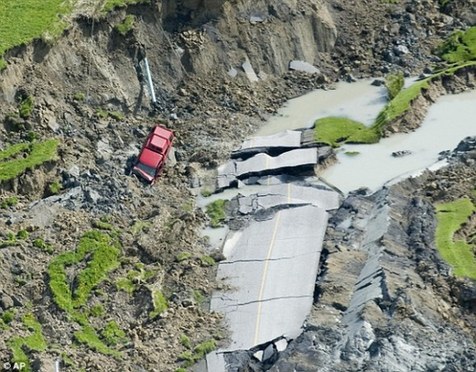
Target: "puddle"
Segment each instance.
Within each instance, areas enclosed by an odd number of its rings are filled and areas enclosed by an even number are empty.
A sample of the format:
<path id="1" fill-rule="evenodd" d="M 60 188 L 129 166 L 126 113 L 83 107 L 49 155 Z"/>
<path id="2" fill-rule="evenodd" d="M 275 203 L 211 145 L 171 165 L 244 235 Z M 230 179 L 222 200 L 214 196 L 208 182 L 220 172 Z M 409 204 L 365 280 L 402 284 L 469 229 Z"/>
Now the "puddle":
<path id="1" fill-rule="evenodd" d="M 335 185 L 345 193 L 363 186 L 375 191 L 379 187 L 391 180 L 404 174 L 409 175 L 434 164 L 438 159 L 438 154 L 442 151 L 454 149 L 464 137 L 476 134 L 476 91 L 455 95 L 450 95 L 439 98 L 436 103 L 432 105 L 421 127 L 414 132 L 407 134 L 397 134 L 381 140 L 379 144 L 367 145 L 345 145 L 338 154 L 338 163 L 324 171 L 321 175 L 327 181 Z M 390 155 L 393 151 L 410 150 L 412 154 L 399 158 L 395 158 Z M 348 156 L 343 152 L 360 152 L 355 157 Z"/>
<path id="2" fill-rule="evenodd" d="M 347 116 L 368 125 L 372 124 L 377 115 L 384 106 L 386 102 L 386 88 L 372 86 L 371 83 L 374 79 L 367 79 L 352 83 L 339 82 L 334 90 L 316 90 L 303 96 L 288 101 L 285 106 L 278 111 L 278 114 L 270 118 L 268 122 L 254 136 L 264 136 L 278 133 L 287 129 L 295 129 L 311 127 L 316 119 L 328 116 Z"/>

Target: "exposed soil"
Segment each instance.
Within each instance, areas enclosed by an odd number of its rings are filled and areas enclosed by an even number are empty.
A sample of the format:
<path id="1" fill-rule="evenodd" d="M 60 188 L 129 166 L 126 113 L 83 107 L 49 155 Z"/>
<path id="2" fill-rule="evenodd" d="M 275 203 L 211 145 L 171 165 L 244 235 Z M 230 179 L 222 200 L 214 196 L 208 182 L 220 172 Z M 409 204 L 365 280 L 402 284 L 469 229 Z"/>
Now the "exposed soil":
<path id="1" fill-rule="evenodd" d="M 219 315 L 207 311 L 206 299 L 214 287 L 214 268 L 202 256 L 210 254 L 207 242 L 197 232 L 206 221 L 203 211 L 196 208 L 190 186 L 198 186 L 200 170 L 216 167 L 243 138 L 248 135 L 288 99 L 315 88 L 326 88 L 339 79 L 374 76 L 398 69 L 405 70 L 407 74 L 419 74 L 425 67 L 438 59 L 430 54 L 434 46 L 453 29 L 468 21 L 457 8 L 447 8 L 449 16 L 440 12 L 436 1 L 404 1 L 400 4 L 387 4 L 379 0 L 357 1 L 332 0 L 180 1 L 157 0 L 148 5 L 136 5 L 102 16 L 86 1 L 73 14 L 71 26 L 53 45 L 40 41 L 11 50 L 6 56 L 9 66 L 0 75 L 0 119 L 5 125 L 0 130 L 0 148 L 27 139 L 31 131 L 41 139 L 59 137 L 61 142 L 58 160 L 1 185 L 1 200 L 18 195 L 18 204 L 0 210 L 0 239 L 8 241 L 8 232 L 29 231 L 28 238 L 0 250 L 0 308 L 17 310 L 17 315 L 0 340 L 1 362 L 10 360 L 11 352 L 8 343 L 11 337 L 29 334 L 19 319 L 31 310 L 41 322 L 49 347 L 46 352 L 28 352 L 35 370 L 49 369 L 53 360 L 66 356 L 72 360 L 72 366 L 62 365 L 62 370 L 147 371 L 175 371 L 180 365 L 178 355 L 190 349 L 179 340 L 182 333 L 190 338 L 191 347 L 211 338 L 223 344 L 227 336 Z M 127 341 L 121 348 L 123 357 L 112 358 L 75 343 L 72 336 L 79 326 L 54 304 L 49 287 L 48 264 L 58 253 L 74 250 L 84 232 L 90 230 L 102 216 L 118 230 L 122 248 L 120 267 L 92 293 L 87 305 L 103 304 L 105 313 L 91 321 L 98 330 L 113 319 L 125 330 Z M 150 128 L 158 120 L 175 131 L 175 162 L 171 160 L 159 181 L 151 188 L 126 173 Z M 421 186 L 432 197 L 456 197 L 463 192 L 459 184 L 445 181 L 461 171 L 455 166 Z M 158 102 L 155 108 L 151 107 L 146 87 L 139 82 L 134 66 L 141 45 L 145 48 L 153 73 Z M 116 288 L 115 282 L 137 267 L 142 262 L 144 270 L 153 272 L 152 277 L 138 284 L 132 296 Z M 149 316 L 152 306 L 151 289 L 161 289 L 169 301 L 169 309 L 154 321 Z M 30 118 L 11 120 L 8 114 L 17 111 L 19 94 L 33 96 L 34 108 Z M 321 75 L 288 71 L 288 62 L 295 59 L 308 61 L 320 69 Z M 136 17 L 134 28 L 124 36 L 114 28 L 128 13 Z M 339 260 L 345 266 L 354 261 L 356 266 L 345 273 L 353 280 L 352 272 L 364 260 L 362 253 L 353 252 Z M 252 83 L 247 78 L 241 66 L 248 59 L 260 80 Z M 450 320 L 465 312 L 447 300 L 443 305 Z M 55 249 L 51 254 L 33 246 L 36 238 L 42 238 Z M 336 297 L 328 300 L 340 304 L 341 290 L 348 290 L 344 283 L 331 291 Z M 56 180 L 63 186 L 59 195 L 53 195 L 48 186 Z M 449 330 L 457 343 L 462 331 Z M 440 294 L 435 290 L 436 301 L 447 292 L 445 285 Z M 181 260 L 176 256 L 184 251 L 189 258 Z M 418 285 L 427 285 L 423 278 L 416 277 Z M 381 332 L 392 332 L 385 322 Z M 81 267 L 69 272 L 74 279 Z M 469 173 L 474 174 L 474 166 L 465 166 Z"/>

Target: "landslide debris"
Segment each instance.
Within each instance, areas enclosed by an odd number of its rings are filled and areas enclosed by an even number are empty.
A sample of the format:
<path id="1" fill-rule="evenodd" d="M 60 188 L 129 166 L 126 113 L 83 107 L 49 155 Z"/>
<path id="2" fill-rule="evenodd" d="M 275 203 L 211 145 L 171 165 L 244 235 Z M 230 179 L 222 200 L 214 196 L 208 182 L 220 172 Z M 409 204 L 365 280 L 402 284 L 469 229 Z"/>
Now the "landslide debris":
<path id="1" fill-rule="evenodd" d="M 54 361 L 60 358 L 62 370 L 148 370 L 171 371 L 194 362 L 213 346 L 226 342 L 226 333 L 219 316 L 207 311 L 207 298 L 214 287 L 214 261 L 209 255 L 207 241 L 197 233 L 207 217 L 195 205 L 189 187 L 198 183 L 197 169 L 215 167 L 231 149 L 288 99 L 316 87 L 326 87 L 340 77 L 350 81 L 357 77 L 383 74 L 397 68 L 413 74 L 432 60 L 431 49 L 455 27 L 464 26 L 464 21 L 441 14 L 436 1 L 390 4 L 377 0 L 367 2 L 292 0 L 184 1 L 161 1 L 133 4 L 108 13 L 86 1 L 78 1 L 70 16 L 63 19 L 67 24 L 65 33 L 53 40 L 44 37 L 22 46 L 26 38 L 0 49 L 6 63 L 0 62 L 0 122 L 0 148 L 4 151 L 16 145 L 31 149 L 24 159 L 9 159 L 24 164 L 33 156 L 35 147 L 54 139 L 59 141 L 56 161 L 28 163 L 18 176 L 1 184 L 0 203 L 0 301 L 3 336 L 0 340 L 1 363 L 24 359 L 17 346 L 26 354 L 33 370 L 52 370 Z M 176 132 L 176 162 L 171 161 L 158 183 L 151 189 L 126 173 L 150 127 L 159 120 Z M 60 269 L 60 286 L 74 310 L 68 310 L 55 298 L 54 273 L 47 270 L 59 259 L 76 258 L 85 236 L 113 236 L 118 253 L 112 266 L 80 296 L 97 250 L 86 250 L 85 255 Z M 144 48 L 152 69 L 158 101 L 156 107 L 150 106 L 148 93 L 136 74 L 137 53 Z M 302 60 L 318 67 L 321 73 L 311 74 L 287 70 L 291 60 Z M 242 65 L 252 68 L 259 81 L 251 83 Z M 462 191 L 451 183 L 446 190 L 456 196 Z M 355 262 L 365 262 L 363 253 Z"/>

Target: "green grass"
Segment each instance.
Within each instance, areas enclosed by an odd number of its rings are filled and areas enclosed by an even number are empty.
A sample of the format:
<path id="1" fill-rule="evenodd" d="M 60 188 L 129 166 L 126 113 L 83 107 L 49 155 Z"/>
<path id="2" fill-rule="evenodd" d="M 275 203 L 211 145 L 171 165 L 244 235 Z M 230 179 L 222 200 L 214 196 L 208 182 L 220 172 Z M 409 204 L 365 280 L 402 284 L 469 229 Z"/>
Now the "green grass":
<path id="1" fill-rule="evenodd" d="M 150 318 L 153 319 L 160 315 L 168 309 L 168 302 L 166 298 L 162 292 L 158 290 L 154 291 L 153 291 L 152 295 L 153 301 L 153 305 L 154 309 L 149 315 Z"/>
<path id="2" fill-rule="evenodd" d="M 17 239 L 21 240 L 25 240 L 28 239 L 29 235 L 28 231 L 24 229 L 20 230 L 19 230 L 16 235 Z"/>
<path id="3" fill-rule="evenodd" d="M 347 118 L 339 117 L 325 117 L 327 118 L 318 119 L 315 123 L 315 138 L 317 142 L 327 144 L 331 146 L 336 147 L 344 143 L 377 143 L 380 137 L 377 132 L 372 128 L 367 127 L 363 124 Z"/>
<path id="4" fill-rule="evenodd" d="M 3 209 L 7 209 L 7 208 L 15 206 L 18 202 L 18 198 L 16 196 L 12 196 L 4 199 L 0 202 L 0 208 Z"/>
<path id="5" fill-rule="evenodd" d="M 113 346 L 126 342 L 127 340 L 125 332 L 123 331 L 115 321 L 109 321 L 101 332 L 101 334 L 104 340 L 108 345 Z"/>
<path id="6" fill-rule="evenodd" d="M 201 343 L 194 347 L 193 351 L 185 351 L 179 355 L 178 359 L 184 362 L 184 367 L 188 368 L 193 365 L 209 353 L 216 349 L 217 345 L 215 339 L 211 339 Z"/>
<path id="7" fill-rule="evenodd" d="M 450 63 L 461 63 L 469 61 L 476 60 L 476 26 L 474 26 L 465 31 L 455 31 L 437 50 L 437 54 L 446 61 Z"/>
<path id="8" fill-rule="evenodd" d="M 390 100 L 394 99 L 403 88 L 404 86 L 405 81 L 404 80 L 404 76 L 402 72 L 396 72 L 398 73 L 388 75 L 385 81 L 385 85 L 388 91 L 388 95 Z"/>
<path id="9" fill-rule="evenodd" d="M 32 97 L 31 96 L 27 96 L 26 98 L 21 101 L 18 107 L 18 111 L 19 115 L 22 119 L 28 119 L 31 115 L 34 108 L 34 101 Z"/>
<path id="10" fill-rule="evenodd" d="M 120 352 L 111 348 L 105 343 L 110 341 L 109 337 L 114 330 L 111 325 L 103 331 L 102 338 L 94 328 L 89 324 L 88 316 L 99 316 L 105 311 L 101 304 L 96 304 L 90 309 L 82 312 L 91 294 L 92 290 L 105 280 L 110 272 L 119 266 L 120 245 L 115 237 L 100 231 L 93 230 L 85 233 L 80 239 L 76 250 L 65 252 L 55 257 L 50 263 L 48 267 L 49 284 L 55 303 L 75 321 L 81 325 L 81 329 L 73 334 L 76 341 L 100 353 L 117 357 L 121 356 Z M 76 287 L 72 290 L 66 274 L 66 268 L 75 265 L 81 265 L 85 267 L 75 277 Z"/>
<path id="11" fill-rule="evenodd" d="M 38 238 L 33 241 L 33 246 L 41 250 L 50 254 L 52 254 L 54 251 L 54 247 L 50 244 L 46 243 L 42 238 Z"/>
<path id="12" fill-rule="evenodd" d="M 53 195 L 59 194 L 62 189 L 62 184 L 57 180 L 56 180 L 52 182 L 48 185 L 48 191 Z"/>
<path id="13" fill-rule="evenodd" d="M 217 228 L 221 226 L 226 217 L 225 212 L 225 206 L 226 200 L 220 199 L 217 200 L 211 203 L 206 206 L 206 214 L 209 216 L 210 220 L 210 226 L 214 228 Z"/>
<path id="14" fill-rule="evenodd" d="M 59 15 L 67 14 L 72 10 L 71 1 L 57 0 L 2 0 L 0 12 L 0 71 L 6 66 L 5 62 L 2 58 L 6 51 L 16 46 L 28 43 L 35 39 L 42 37 L 46 38 L 59 36 L 65 27 L 65 23 L 61 20 Z"/>
<path id="15" fill-rule="evenodd" d="M 209 266 L 214 266 L 216 263 L 215 259 L 213 257 L 206 255 L 204 255 L 200 257 L 200 259 L 201 265 L 206 267 Z"/>
<path id="16" fill-rule="evenodd" d="M 134 27 L 135 17 L 132 15 L 127 15 L 122 22 L 118 24 L 114 27 L 120 34 L 124 36 L 128 34 L 133 28 Z"/>
<path id="17" fill-rule="evenodd" d="M 82 307 L 88 299 L 92 290 L 105 279 L 110 272 L 119 266 L 120 247 L 116 239 L 107 234 L 97 231 L 91 231 L 84 234 L 79 243 L 76 251 L 69 251 L 55 257 L 50 264 L 48 268 L 48 272 L 50 280 L 49 284 L 56 304 L 62 309 L 71 314 L 75 308 Z M 86 267 L 80 271 L 76 278 L 77 284 L 74 292 L 71 292 L 66 273 L 66 267 L 79 263 L 85 259 L 87 255 L 91 255 Z"/>
<path id="18" fill-rule="evenodd" d="M 92 326 L 86 325 L 80 330 L 74 333 L 74 337 L 79 343 L 84 344 L 89 347 L 89 348 L 98 352 L 105 355 L 109 355 L 117 357 L 121 357 L 121 353 L 107 346 L 100 338 L 96 331 Z"/>
<path id="19" fill-rule="evenodd" d="M 476 206 L 467 198 L 463 198 L 455 201 L 436 205 L 438 225 L 436 231 L 436 245 L 443 259 L 449 263 L 453 268 L 455 277 L 467 277 L 476 280 L 476 260 L 471 245 L 462 240 L 454 240 L 454 235 L 476 210 Z"/>
<path id="20" fill-rule="evenodd" d="M 116 281 L 116 285 L 117 289 L 122 290 L 129 294 L 130 295 L 132 295 L 136 289 L 136 287 L 134 283 L 131 279 L 127 278 L 121 278 Z"/>
<path id="21" fill-rule="evenodd" d="M 116 8 L 124 7 L 129 5 L 136 4 L 146 4 L 150 3 L 150 0 L 107 0 L 104 5 L 103 8 L 103 12 L 109 12 Z"/>
<path id="22" fill-rule="evenodd" d="M 23 324 L 32 332 L 29 336 L 23 337 L 15 337 L 10 340 L 8 344 L 12 351 L 13 356 L 12 361 L 15 363 L 24 363 L 26 367 L 21 370 L 23 371 L 30 371 L 31 369 L 29 362 L 29 359 L 24 349 L 35 351 L 44 351 L 47 347 L 47 343 L 44 337 L 43 337 L 41 324 L 37 321 L 33 314 L 26 314 L 23 318 Z"/>
<path id="23" fill-rule="evenodd" d="M 57 156 L 57 152 L 59 141 L 55 139 L 51 139 L 43 142 L 39 142 L 13 145 L 5 150 L 0 152 L 0 181 L 5 181 L 13 179 L 24 173 L 28 169 L 32 169 L 46 162 L 54 160 Z M 26 151 L 26 157 L 20 156 L 14 159 L 9 159 L 13 156 Z"/>
<path id="24" fill-rule="evenodd" d="M 190 349 L 192 348 L 190 339 L 187 335 L 183 334 L 181 335 L 180 336 L 180 341 L 181 345 L 188 349 Z"/>
<path id="25" fill-rule="evenodd" d="M 177 262 L 182 262 L 187 260 L 191 258 L 192 258 L 192 254 L 189 252 L 181 252 L 177 254 L 175 258 Z"/>

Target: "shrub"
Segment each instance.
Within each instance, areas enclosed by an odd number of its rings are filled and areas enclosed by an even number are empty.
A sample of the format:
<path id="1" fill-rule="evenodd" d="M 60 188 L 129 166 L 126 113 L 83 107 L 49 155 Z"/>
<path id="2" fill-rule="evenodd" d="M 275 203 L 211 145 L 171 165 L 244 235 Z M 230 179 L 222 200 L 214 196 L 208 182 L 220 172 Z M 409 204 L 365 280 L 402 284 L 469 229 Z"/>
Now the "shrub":
<path id="1" fill-rule="evenodd" d="M 225 206 L 226 200 L 220 199 L 217 200 L 207 205 L 206 210 L 206 212 L 210 219 L 210 226 L 214 228 L 220 227 L 225 219 L 226 218 L 225 211 Z"/>

